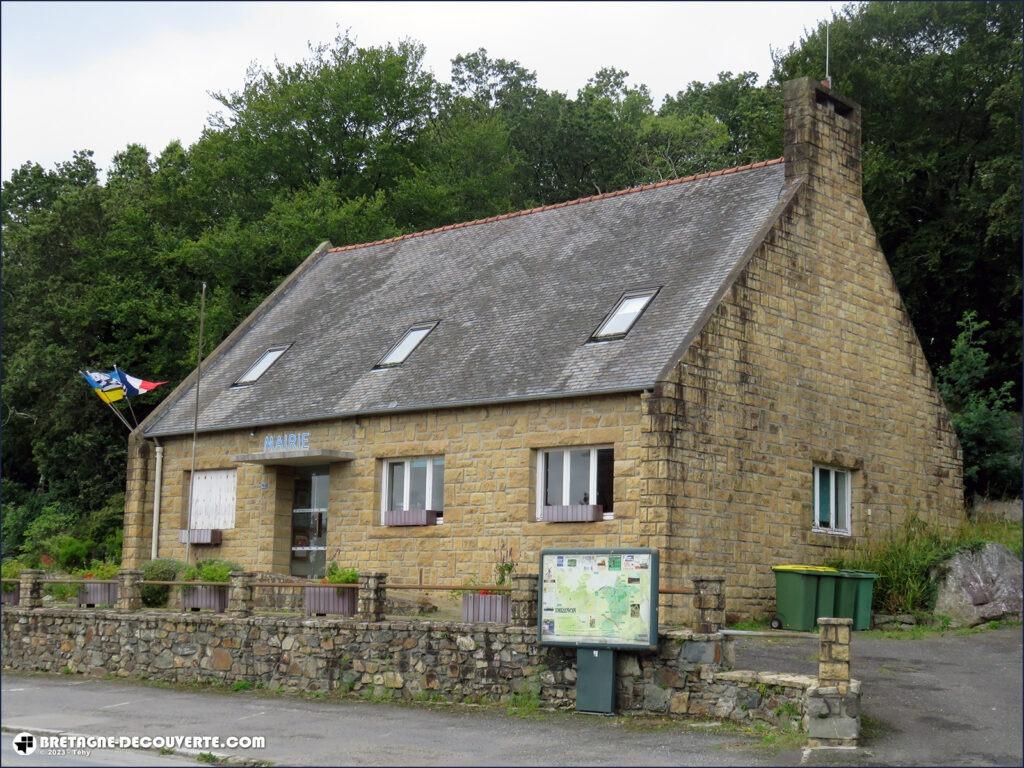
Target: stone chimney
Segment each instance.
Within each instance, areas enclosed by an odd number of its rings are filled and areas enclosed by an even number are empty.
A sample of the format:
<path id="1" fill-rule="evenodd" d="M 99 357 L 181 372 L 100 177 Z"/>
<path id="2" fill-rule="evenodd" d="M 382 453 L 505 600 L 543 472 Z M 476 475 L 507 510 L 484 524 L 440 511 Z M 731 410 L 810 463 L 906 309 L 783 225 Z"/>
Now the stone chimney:
<path id="1" fill-rule="evenodd" d="M 810 78 L 802 78 L 785 82 L 783 86 L 784 110 L 784 154 L 786 179 L 805 177 L 812 192 L 836 198 L 847 196 L 862 197 L 861 146 L 861 107 L 853 101 L 832 91 L 826 83 Z"/>

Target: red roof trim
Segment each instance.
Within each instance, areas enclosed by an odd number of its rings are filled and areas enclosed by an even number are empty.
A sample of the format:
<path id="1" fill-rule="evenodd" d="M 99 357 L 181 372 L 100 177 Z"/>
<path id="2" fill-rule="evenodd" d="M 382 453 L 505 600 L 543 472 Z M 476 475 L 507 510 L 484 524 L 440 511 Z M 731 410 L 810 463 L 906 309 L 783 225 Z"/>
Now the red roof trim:
<path id="1" fill-rule="evenodd" d="M 439 227 L 380 240 L 331 248 L 328 252 L 341 252 L 390 243 L 487 223 L 519 217 L 550 210 L 607 199 L 629 194 L 676 185 L 683 183 L 757 169 L 782 163 L 783 157 L 751 164 L 727 168 L 706 173 L 662 181 L 576 199 L 568 201 L 498 215 L 486 218 L 451 224 Z"/>

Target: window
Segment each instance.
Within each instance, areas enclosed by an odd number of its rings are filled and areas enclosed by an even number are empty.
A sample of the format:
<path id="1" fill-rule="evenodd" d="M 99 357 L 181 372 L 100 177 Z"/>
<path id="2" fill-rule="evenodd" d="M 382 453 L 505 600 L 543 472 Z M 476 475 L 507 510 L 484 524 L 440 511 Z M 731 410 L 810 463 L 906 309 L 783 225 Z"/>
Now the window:
<path id="1" fill-rule="evenodd" d="M 657 293 L 657 289 L 644 290 L 628 292 L 623 294 L 612 311 L 604 320 L 592 337 L 591 341 L 599 341 L 619 339 L 626 336 L 640 316 Z"/>
<path id="2" fill-rule="evenodd" d="M 226 469 L 224 470 L 196 470 L 185 490 L 194 501 L 191 505 L 191 510 L 186 506 L 182 528 L 193 529 L 217 529 L 221 530 L 234 528 L 236 493 L 236 469 Z M 186 481 L 191 476 L 186 472 Z"/>
<path id="3" fill-rule="evenodd" d="M 384 462 L 382 497 L 382 524 L 388 525 L 395 524 L 405 525 L 414 524 L 442 524 L 444 507 L 444 456 L 435 456 L 390 460 Z M 395 516 L 388 515 L 395 512 L 426 513 L 419 522 L 408 522 L 413 517 L 405 517 L 406 522 L 395 522 Z"/>
<path id="4" fill-rule="evenodd" d="M 411 327 L 397 344 L 377 363 L 376 368 L 383 368 L 397 366 L 403 363 L 426 337 L 436 327 L 437 322 L 417 324 Z"/>
<path id="5" fill-rule="evenodd" d="M 601 507 L 602 519 L 613 519 L 614 449 L 609 446 L 597 447 L 580 447 L 552 449 L 538 451 L 537 474 L 537 520 L 546 520 L 545 507 Z M 572 518 L 578 521 L 585 518 Z"/>
<path id="6" fill-rule="evenodd" d="M 819 466 L 814 466 L 814 510 L 813 529 L 817 530 L 850 535 L 851 475 L 848 471 Z"/>
<path id="7" fill-rule="evenodd" d="M 288 349 L 290 345 L 269 348 L 261 357 L 234 382 L 233 386 L 238 386 L 252 384 L 256 382 L 284 353 Z"/>

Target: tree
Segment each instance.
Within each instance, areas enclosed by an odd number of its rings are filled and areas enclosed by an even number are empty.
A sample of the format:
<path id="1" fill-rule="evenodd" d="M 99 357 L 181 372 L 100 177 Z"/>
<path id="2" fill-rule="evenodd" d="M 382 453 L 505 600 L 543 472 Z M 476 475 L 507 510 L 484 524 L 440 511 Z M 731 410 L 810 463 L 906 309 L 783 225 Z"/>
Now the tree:
<path id="1" fill-rule="evenodd" d="M 989 377 L 989 355 L 980 334 L 988 327 L 986 322 L 977 320 L 977 312 L 966 312 L 958 324 L 960 331 L 952 346 L 949 363 L 939 370 L 937 378 L 939 388 L 949 410 L 963 450 L 965 494 L 999 498 L 1019 496 L 1021 489 L 1021 423 L 1018 415 L 1012 411 L 1012 382 L 1005 382 L 997 388 L 985 388 L 983 384 Z"/>

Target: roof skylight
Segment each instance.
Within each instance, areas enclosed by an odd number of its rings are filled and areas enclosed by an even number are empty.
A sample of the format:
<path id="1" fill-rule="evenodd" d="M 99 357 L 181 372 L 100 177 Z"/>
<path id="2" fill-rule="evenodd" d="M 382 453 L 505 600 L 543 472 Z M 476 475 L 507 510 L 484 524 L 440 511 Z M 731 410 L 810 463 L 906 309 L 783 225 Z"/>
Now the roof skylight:
<path id="1" fill-rule="evenodd" d="M 270 348 L 248 369 L 234 382 L 233 386 L 253 384 L 264 375 L 269 368 L 286 352 L 290 345 L 284 345 Z"/>
<path id="2" fill-rule="evenodd" d="M 398 343 L 377 363 L 376 368 L 394 367 L 402 364 L 434 328 L 438 323 L 422 323 L 414 325 L 409 329 Z"/>
<path id="3" fill-rule="evenodd" d="M 604 320 L 592 337 L 592 341 L 600 341 L 618 339 L 626 336 L 640 316 L 657 293 L 659 289 L 647 289 L 627 292 L 622 295 L 614 308 Z"/>

